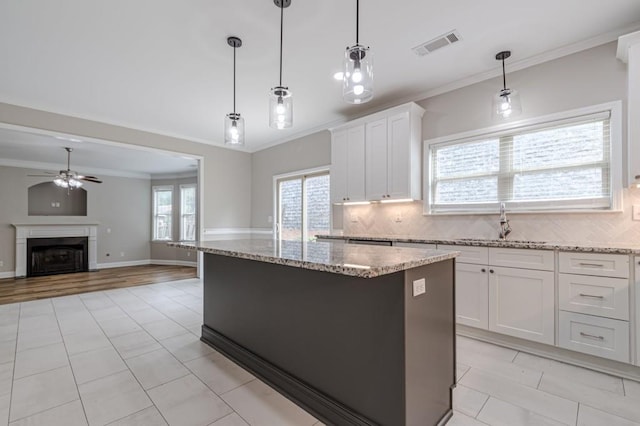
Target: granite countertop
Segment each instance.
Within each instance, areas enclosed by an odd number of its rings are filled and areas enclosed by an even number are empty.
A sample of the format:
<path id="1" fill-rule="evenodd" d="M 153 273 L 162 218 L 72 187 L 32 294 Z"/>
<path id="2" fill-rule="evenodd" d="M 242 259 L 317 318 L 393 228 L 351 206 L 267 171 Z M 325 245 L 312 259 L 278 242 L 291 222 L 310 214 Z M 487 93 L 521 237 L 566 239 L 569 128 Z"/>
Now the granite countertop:
<path id="1" fill-rule="evenodd" d="M 214 254 L 278 264 L 365 278 L 371 278 L 455 258 L 460 252 L 449 251 L 383 246 L 348 245 L 340 243 L 316 241 L 306 242 L 265 239 L 242 239 L 240 240 L 223 240 L 188 243 L 180 242 L 166 243 L 171 246 Z"/>
<path id="2" fill-rule="evenodd" d="M 484 239 L 479 238 L 475 239 L 471 238 L 467 239 L 439 239 L 419 238 L 407 236 L 382 236 L 360 235 L 317 235 L 318 238 L 326 239 L 345 240 L 354 240 L 404 242 L 418 243 L 469 246 L 515 248 L 568 251 L 575 252 L 585 252 L 619 254 L 640 254 L 640 244 L 618 243 L 596 243 L 574 242 L 558 242 L 536 241 Z"/>

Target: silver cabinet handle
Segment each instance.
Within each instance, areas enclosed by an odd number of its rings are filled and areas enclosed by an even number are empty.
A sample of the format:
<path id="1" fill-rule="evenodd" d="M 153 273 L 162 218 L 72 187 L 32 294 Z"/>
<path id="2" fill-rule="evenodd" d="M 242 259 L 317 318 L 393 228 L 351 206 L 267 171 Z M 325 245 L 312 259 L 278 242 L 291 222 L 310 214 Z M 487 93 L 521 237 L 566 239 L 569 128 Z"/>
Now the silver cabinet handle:
<path id="1" fill-rule="evenodd" d="M 582 263 L 582 262 L 578 264 L 581 266 L 598 267 L 604 267 L 604 265 L 603 264 L 587 263 Z"/>
<path id="2" fill-rule="evenodd" d="M 604 337 L 602 336 L 598 336 L 589 334 L 582 332 L 580 332 L 580 336 L 584 337 L 591 338 L 599 340 L 604 340 Z"/>
<path id="3" fill-rule="evenodd" d="M 481 272 L 485 273 L 483 272 L 486 272 L 486 270 L 487 269 L 483 268 L 482 267 Z"/>
<path id="4" fill-rule="evenodd" d="M 594 295 L 579 293 L 579 296 L 584 297 L 598 299 L 604 299 L 604 296 Z"/>

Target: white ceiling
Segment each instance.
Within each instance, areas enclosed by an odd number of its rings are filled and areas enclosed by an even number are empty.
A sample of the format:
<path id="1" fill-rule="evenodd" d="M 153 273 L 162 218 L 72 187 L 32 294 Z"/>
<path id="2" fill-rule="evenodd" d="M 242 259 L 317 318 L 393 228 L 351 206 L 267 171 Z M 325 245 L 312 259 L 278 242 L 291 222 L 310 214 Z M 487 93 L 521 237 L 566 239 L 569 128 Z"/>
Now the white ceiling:
<path id="1" fill-rule="evenodd" d="M 374 54 L 375 100 L 357 107 L 342 102 L 340 84 L 331 77 L 340 67 L 345 46 L 355 43 L 355 0 L 294 0 L 284 14 L 284 82 L 294 93 L 294 128 L 280 131 L 268 128 L 268 89 L 278 84 L 279 10 L 271 0 L 191 0 L 187 2 L 171 0 L 67 0 L 59 1 L 23 0 L 0 2 L 0 101 L 179 137 L 208 144 L 222 145 L 223 117 L 232 110 L 232 51 L 225 39 L 232 34 L 244 40 L 237 54 L 237 109 L 246 119 L 246 150 L 253 151 L 386 107 L 471 81 L 498 75 L 502 72 L 494 54 L 506 48 L 514 53 L 507 63 L 507 71 L 529 64 L 549 52 L 569 52 L 577 44 L 584 48 L 640 28 L 640 1 L 636 0 L 481 0 L 444 0 L 362 1 L 360 5 L 360 42 L 371 47 Z M 458 31 L 463 41 L 424 57 L 413 54 L 410 48 L 454 29 Z"/>

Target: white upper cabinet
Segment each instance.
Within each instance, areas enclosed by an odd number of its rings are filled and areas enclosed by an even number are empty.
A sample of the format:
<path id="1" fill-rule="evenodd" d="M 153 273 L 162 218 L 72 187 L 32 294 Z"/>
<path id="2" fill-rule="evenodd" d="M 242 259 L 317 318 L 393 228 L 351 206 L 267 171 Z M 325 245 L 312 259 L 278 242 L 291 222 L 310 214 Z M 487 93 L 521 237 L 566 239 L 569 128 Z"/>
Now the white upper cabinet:
<path id="1" fill-rule="evenodd" d="M 627 131 L 628 149 L 628 178 L 629 184 L 635 181 L 635 176 L 640 176 L 640 120 L 637 118 L 640 114 L 640 31 L 622 36 L 618 39 L 617 57 L 628 65 Z"/>
<path id="2" fill-rule="evenodd" d="M 367 200 L 372 201 L 411 199 L 418 200 L 421 196 L 421 120 L 424 110 L 415 103 L 408 103 L 348 123 L 342 126 L 332 129 L 332 203 Z M 345 152 L 350 143 L 344 133 L 356 127 L 364 129 L 362 157 L 358 158 L 356 150 Z M 364 197 L 354 196 L 355 192 L 350 189 L 352 179 L 346 178 L 350 170 L 352 175 L 362 172 L 364 182 Z"/>
<path id="3" fill-rule="evenodd" d="M 365 201 L 365 128 L 364 123 L 347 128 L 343 128 L 332 132 L 332 150 L 331 155 L 332 159 L 331 170 L 331 203 L 337 203 Z"/>

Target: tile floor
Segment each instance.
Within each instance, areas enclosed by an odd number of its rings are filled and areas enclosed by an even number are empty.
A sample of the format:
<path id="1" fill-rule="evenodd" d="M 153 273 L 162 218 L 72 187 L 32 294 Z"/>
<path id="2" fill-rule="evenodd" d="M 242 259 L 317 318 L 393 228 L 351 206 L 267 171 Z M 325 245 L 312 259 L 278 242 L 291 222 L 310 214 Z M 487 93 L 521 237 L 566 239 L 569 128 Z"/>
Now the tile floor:
<path id="1" fill-rule="evenodd" d="M 153 425 L 254 426 L 321 425 L 318 421 L 241 368 L 199 341 L 202 307 L 202 284 L 197 280 L 180 281 L 55 298 L 0 306 L 0 425 Z M 466 338 L 458 337 L 458 384 L 454 396 L 455 415 L 448 425 L 600 425 L 613 426 L 640 425 L 640 383 L 622 379 Z"/>

